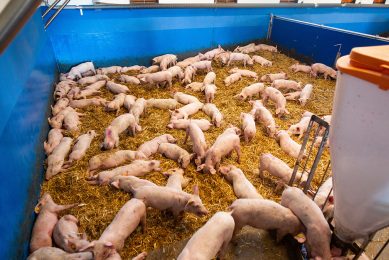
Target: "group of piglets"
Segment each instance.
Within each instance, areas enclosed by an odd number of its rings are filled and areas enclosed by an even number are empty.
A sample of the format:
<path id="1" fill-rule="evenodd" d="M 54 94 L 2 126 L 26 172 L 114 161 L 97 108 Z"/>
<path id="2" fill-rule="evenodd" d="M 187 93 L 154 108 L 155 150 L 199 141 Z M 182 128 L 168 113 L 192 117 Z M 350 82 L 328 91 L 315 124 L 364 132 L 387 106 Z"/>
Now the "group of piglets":
<path id="1" fill-rule="evenodd" d="M 300 194 L 296 188 L 288 188 L 284 191 L 282 205 L 263 199 L 241 170 L 234 165 L 220 166 L 222 159 L 236 151 L 238 164 L 241 156 L 240 136 L 248 143 L 254 138 L 256 131 L 255 121 L 264 124 L 267 134 L 278 140 L 282 149 L 291 156 L 297 158 L 301 146 L 291 139 L 289 135 L 304 134 L 311 114 L 305 113 L 301 121 L 286 131 L 279 131 L 272 114 L 265 106 L 269 99 L 277 105 L 275 113 L 278 117 L 289 113 L 286 108 L 286 100 L 298 100 L 304 106 L 311 95 L 313 86 L 309 84 L 302 88 L 301 82 L 289 81 L 286 73 L 267 74 L 259 78 L 256 72 L 234 67 L 224 82 L 227 87 L 243 77 L 250 77 L 263 82 L 251 84 L 234 97 L 243 101 L 248 100 L 253 107 L 250 112 L 241 114 L 242 129 L 229 125 L 210 147 L 207 143 L 203 131 L 207 131 L 211 126 L 221 127 L 223 115 L 213 102 L 217 88 L 215 84 L 216 76 L 212 68 L 212 60 L 221 61 L 223 65 L 229 65 L 233 62 L 243 62 L 244 66 L 258 63 L 262 66 L 272 66 L 272 62 L 258 55 L 250 57 L 249 53 L 259 51 L 277 52 L 277 47 L 261 44 L 251 44 L 235 48 L 234 52 L 224 51 L 221 46 L 205 53 L 177 62 L 177 55 L 167 54 L 152 58 L 153 65 L 149 67 L 135 65 L 128 67 L 114 66 L 96 69 L 91 61 L 74 66 L 68 73 L 62 75 L 54 91 L 55 104 L 52 108 L 52 117 L 48 119 L 51 129 L 44 147 L 47 157 L 46 180 L 70 167 L 77 161 L 83 158 L 93 139 L 98 134 L 92 129 L 78 136 L 72 148 L 73 139 L 65 136 L 66 131 L 79 132 L 80 118 L 83 114 L 77 111 L 90 106 L 103 106 L 107 112 L 115 112 L 117 116 L 104 131 L 104 140 L 100 148 L 107 150 L 118 148 L 121 133 L 127 133 L 134 136 L 141 131 L 140 118 L 150 108 L 170 110 L 171 118 L 167 128 L 186 130 L 185 144 L 190 137 L 193 154 L 176 145 L 176 138 L 168 134 L 158 136 L 142 144 L 137 151 L 127 150 L 110 151 L 93 156 L 89 161 L 87 182 L 96 185 L 109 185 L 132 194 L 133 198 L 124 205 L 98 240 L 89 242 L 85 234 L 78 233 L 77 218 L 68 214 L 57 220 L 61 211 L 78 205 L 57 205 L 48 194 L 44 194 L 36 208 L 39 214 L 33 230 L 30 259 L 51 259 L 55 257 L 70 259 L 121 259 L 119 253 L 126 239 L 140 223 L 145 231 L 146 207 L 170 211 L 175 217 L 186 211 L 201 217 L 208 213 L 199 196 L 199 189 L 194 185 L 192 194 L 183 191 L 190 180 L 184 176 L 184 170 L 194 160 L 198 171 L 214 174 L 218 171 L 231 184 L 238 199 L 229 208 L 229 212 L 217 212 L 190 240 L 177 259 L 210 259 L 218 255 L 223 256 L 230 240 L 245 225 L 263 229 L 277 229 L 277 241 L 289 234 L 296 235 L 305 231 L 312 256 L 327 259 L 328 254 L 326 246 L 328 231 L 323 223 L 317 224 L 314 218 L 300 216 L 299 207 L 289 202 L 290 198 L 284 194 L 291 194 L 310 207 L 313 213 L 318 214 L 314 205 L 322 207 L 325 214 L 333 215 L 333 206 L 325 206 L 328 192 L 332 187 L 332 182 L 328 181 L 312 202 Z M 185 89 L 204 92 L 205 104 L 194 96 L 181 92 L 174 92 L 172 98 L 164 99 L 152 98 L 148 100 L 130 95 L 128 87 L 109 78 L 109 74 L 120 74 L 118 78 L 121 83 L 140 84 L 150 84 L 158 87 L 171 86 L 175 79 L 185 84 Z M 281 189 L 291 179 L 292 169 L 279 159 L 270 154 L 263 154 L 260 158 L 259 174 L 262 178 L 264 171 L 280 179 L 276 189 Z M 180 167 L 162 173 L 169 179 L 164 187 L 140 178 L 153 171 L 161 171 L 159 161 L 149 159 L 157 153 L 176 161 Z M 301 71 L 316 76 L 321 73 L 332 78 L 336 77 L 332 69 L 322 64 L 308 66 L 296 64 L 289 68 L 295 72 Z M 116 96 L 111 101 L 98 97 L 103 86 Z M 193 82 L 193 78 L 200 71 L 207 72 L 203 82 Z M 189 118 L 200 110 L 212 120 Z M 295 179 L 303 186 L 308 176 L 299 172 Z M 148 255 L 144 252 L 133 259 L 143 259 Z M 262 95 L 262 100 L 251 100 L 255 95 Z M 126 72 L 137 72 L 138 76 L 128 76 Z M 118 115 L 123 106 L 128 112 Z M 283 95 L 279 90 L 294 91 Z M 53 239 L 58 248 L 53 247 Z M 329 115 L 324 120 L 331 120 Z M 265 88 L 267 82 L 272 84 Z"/>

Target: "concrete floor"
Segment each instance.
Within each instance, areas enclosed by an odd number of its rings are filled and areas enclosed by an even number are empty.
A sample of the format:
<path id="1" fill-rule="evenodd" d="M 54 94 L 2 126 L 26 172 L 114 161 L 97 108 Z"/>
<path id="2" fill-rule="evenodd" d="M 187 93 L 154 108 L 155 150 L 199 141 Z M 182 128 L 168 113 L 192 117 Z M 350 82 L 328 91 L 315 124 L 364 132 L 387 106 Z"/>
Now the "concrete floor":
<path id="1" fill-rule="evenodd" d="M 288 239 L 284 239 L 280 244 L 276 244 L 274 236 L 266 231 L 247 227 L 245 227 L 230 244 L 225 259 L 228 260 L 248 260 L 246 259 L 255 260 L 266 260 L 270 259 L 274 260 L 299 259 L 296 253 L 296 249 Z M 149 252 L 147 259 L 150 260 L 164 259 L 171 260 L 176 259 L 188 240 L 184 240 L 172 245 Z"/>

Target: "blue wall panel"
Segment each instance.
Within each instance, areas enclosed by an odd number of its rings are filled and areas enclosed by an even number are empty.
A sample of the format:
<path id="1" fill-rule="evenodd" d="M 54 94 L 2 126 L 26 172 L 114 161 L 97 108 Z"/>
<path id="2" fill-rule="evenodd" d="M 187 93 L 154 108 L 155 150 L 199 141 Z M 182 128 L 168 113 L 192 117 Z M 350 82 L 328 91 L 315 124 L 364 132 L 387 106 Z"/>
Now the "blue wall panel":
<path id="1" fill-rule="evenodd" d="M 335 64 L 339 47 L 337 44 L 341 44 L 341 56 L 348 55 L 353 47 L 357 47 L 366 46 L 385 45 L 389 44 L 389 40 L 381 40 L 354 33 L 350 33 L 330 28 L 292 21 L 285 19 L 275 17 L 273 21 L 271 40 L 283 49 L 291 50 L 296 53 L 302 55 L 307 56 L 310 60 L 323 63 L 332 66 Z M 286 38 L 285 35 L 289 35 Z"/>
<path id="2" fill-rule="evenodd" d="M 2 112 L 0 119 L 0 163 L 1 167 L 0 174 L 0 210 L 1 214 L 0 229 L 0 259 L 24 259 L 26 254 L 34 215 L 33 209 L 38 197 L 43 174 L 42 169 L 43 154 L 42 143 L 47 132 L 47 111 L 48 105 L 51 100 L 52 84 L 57 72 L 55 60 L 50 41 L 44 32 L 40 12 L 36 12 L 35 14 L 4 52 L 0 56 L 0 108 Z"/>
<path id="3" fill-rule="evenodd" d="M 266 37 L 269 19 L 271 13 L 282 16 L 361 32 L 375 34 L 385 31 L 389 31 L 389 8 L 358 8 L 336 7 L 329 8 L 299 7 L 289 8 L 149 8 L 83 9 L 83 16 L 78 9 L 64 9 L 47 30 L 51 39 L 56 57 L 61 71 L 67 71 L 70 66 L 88 60 L 93 60 L 98 66 L 136 64 L 148 65 L 151 57 L 163 53 L 192 53 L 207 48 L 214 47 L 218 44 L 227 45 L 234 45 Z M 286 33 L 284 37 L 290 37 Z"/>

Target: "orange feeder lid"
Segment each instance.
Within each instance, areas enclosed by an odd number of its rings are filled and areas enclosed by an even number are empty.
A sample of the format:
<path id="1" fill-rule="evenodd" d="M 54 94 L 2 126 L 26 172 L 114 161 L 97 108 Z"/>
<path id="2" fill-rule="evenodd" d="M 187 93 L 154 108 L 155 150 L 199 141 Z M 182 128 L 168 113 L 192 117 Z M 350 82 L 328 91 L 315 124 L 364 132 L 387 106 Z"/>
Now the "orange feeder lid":
<path id="1" fill-rule="evenodd" d="M 340 72 L 349 74 L 353 76 L 370 82 L 378 85 L 380 89 L 389 90 L 389 45 L 380 46 L 362 47 L 353 48 L 350 54 L 342 57 L 337 60 L 337 67 Z"/>

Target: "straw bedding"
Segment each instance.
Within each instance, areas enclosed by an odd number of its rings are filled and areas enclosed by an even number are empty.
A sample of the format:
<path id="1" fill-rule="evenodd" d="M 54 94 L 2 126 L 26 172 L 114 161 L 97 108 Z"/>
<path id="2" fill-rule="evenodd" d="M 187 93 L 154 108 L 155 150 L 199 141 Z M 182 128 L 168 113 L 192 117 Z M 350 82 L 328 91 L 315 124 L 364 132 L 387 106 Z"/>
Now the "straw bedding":
<path id="1" fill-rule="evenodd" d="M 75 137 L 92 129 L 96 130 L 99 135 L 94 139 L 85 157 L 67 171 L 57 175 L 50 180 L 43 183 L 42 192 L 49 192 L 57 204 L 82 203 L 82 206 L 71 209 L 63 213 L 75 215 L 79 220 L 80 230 L 87 233 L 89 240 L 97 239 L 108 225 L 125 202 L 129 200 L 132 196 L 109 186 L 94 186 L 87 183 L 85 179 L 89 159 L 96 154 L 102 153 L 100 146 L 104 137 L 104 130 L 116 116 L 114 112 L 105 112 L 103 107 L 91 107 L 78 110 L 84 114 L 79 134 L 66 133 L 67 135 Z M 175 220 L 171 214 L 148 208 L 147 215 L 147 230 L 143 234 L 139 227 L 126 241 L 125 246 L 121 253 L 123 259 L 127 259 L 144 251 L 148 251 L 189 237 L 199 228 L 217 211 L 225 210 L 236 198 L 230 185 L 219 175 L 209 175 L 196 172 L 195 165 L 191 164 L 185 171 L 185 176 L 192 179 L 184 191 L 191 192 L 194 185 L 198 185 L 203 203 L 210 212 L 208 216 L 200 218 L 188 213 Z M 294 101 L 288 101 L 287 106 L 290 114 L 281 119 L 276 118 L 276 122 L 280 129 L 288 129 L 290 124 L 296 123 L 300 120 L 302 112 L 307 110 L 319 115 L 331 114 L 335 80 L 313 79 L 306 74 L 300 72 L 294 73 L 287 68 L 298 61 L 280 53 L 259 52 L 255 54 L 265 57 L 273 62 L 273 67 L 262 67 L 258 64 L 248 68 L 258 73 L 259 77 L 267 73 L 287 72 L 290 79 L 300 81 L 304 84 L 313 83 L 314 89 L 311 98 L 304 108 Z M 275 140 L 268 137 L 261 125 L 257 124 L 257 132 L 255 138 L 248 145 L 241 140 L 242 154 L 241 163 L 237 165 L 235 152 L 231 158 L 225 158 L 221 164 L 234 164 L 239 166 L 264 198 L 279 201 L 281 195 L 274 192 L 276 181 L 266 173 L 264 179 L 259 178 L 253 171 L 258 168 L 259 156 L 263 153 L 271 153 L 283 160 L 293 167 L 295 160 L 284 153 Z M 224 116 L 224 121 L 221 128 L 213 127 L 205 133 L 207 142 L 210 146 L 229 124 L 240 126 L 240 113 L 251 111 L 251 104 L 232 98 L 243 88 L 256 81 L 245 77 L 227 88 L 222 81 L 229 75 L 227 71 L 235 66 L 223 67 L 213 61 L 213 68 L 217 76 L 216 83 L 218 89 L 214 102 Z M 119 149 L 127 149 L 136 150 L 139 145 L 157 136 L 167 133 L 171 134 L 178 139 L 178 145 L 191 152 L 191 143 L 183 144 L 185 131 L 179 130 L 171 130 L 166 127 L 170 118 L 168 110 L 148 109 L 146 114 L 140 120 L 143 131 L 134 137 L 121 135 Z M 200 101 L 204 102 L 204 93 L 185 90 L 182 84 L 176 81 L 171 89 L 160 89 L 150 86 L 140 86 L 127 84 L 133 96 L 147 98 L 171 98 L 173 91 L 181 91 L 198 97 Z M 160 185 L 165 185 L 167 179 L 159 172 L 154 172 L 143 177 Z M 179 165 L 175 162 L 156 154 L 153 158 L 161 161 L 161 167 L 164 171 Z M 326 150 L 319 169 L 323 169 L 330 157 Z M 112 100 L 113 95 L 104 88 L 101 97 Z M 209 118 L 202 112 L 198 112 L 193 118 Z M 195 81 L 202 82 L 205 73 L 195 76 Z M 313 186 L 317 186 L 321 176 L 317 176 L 314 180 Z M 268 108 L 274 113 L 275 109 L 273 104 L 269 102 Z M 119 75 L 108 75 L 117 82 Z M 243 68 L 242 64 L 236 64 L 239 68 Z M 121 113 L 127 112 L 122 108 Z"/>

